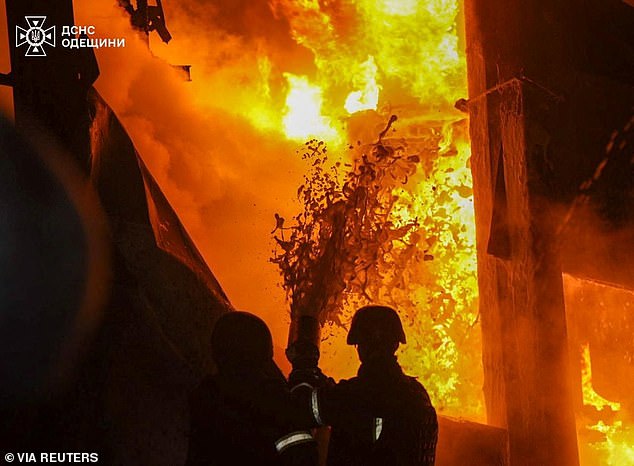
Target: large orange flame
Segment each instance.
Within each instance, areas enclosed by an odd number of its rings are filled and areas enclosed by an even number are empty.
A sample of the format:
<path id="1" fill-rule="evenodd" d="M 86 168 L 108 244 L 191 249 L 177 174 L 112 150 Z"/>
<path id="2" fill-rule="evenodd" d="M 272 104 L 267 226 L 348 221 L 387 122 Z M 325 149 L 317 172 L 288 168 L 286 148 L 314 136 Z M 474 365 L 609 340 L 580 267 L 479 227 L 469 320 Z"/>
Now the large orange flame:
<path id="1" fill-rule="evenodd" d="M 398 131 L 387 135 L 397 144 L 404 139 L 410 151 L 421 154 L 421 175 L 414 183 L 393 192 L 398 198 L 393 214 L 395 224 L 416 218 L 425 227 L 425 241 L 416 252 L 421 258 L 398 291 L 409 342 L 399 357 L 406 369 L 429 387 L 436 405 L 447 413 L 482 419 L 480 342 L 479 337 L 469 145 L 463 117 L 452 107 L 456 100 L 466 95 L 466 68 L 460 32 L 460 0 L 214 0 L 163 0 L 173 41 L 167 47 L 150 37 L 150 51 L 144 38 L 130 29 L 129 19 L 108 0 L 75 0 L 77 24 L 95 24 L 99 36 L 127 38 L 127 48 L 97 50 L 102 74 L 96 86 L 120 116 L 138 148 L 236 307 L 260 313 L 271 327 L 278 348 L 287 343 L 288 319 L 279 318 L 285 305 L 283 291 L 276 287 L 277 271 L 267 263 L 272 245 L 270 237 L 272 213 L 280 212 L 288 219 L 298 208 L 292 197 L 306 169 L 293 153 L 298 142 L 314 136 L 328 142 L 332 154 L 344 143 L 372 143 L 390 114 L 399 114 Z M 634 432 L 624 412 L 629 405 L 610 408 L 610 400 L 596 401 L 591 362 L 586 348 L 582 354 L 584 405 L 595 411 L 618 413 L 623 419 L 583 419 L 581 429 L 597 436 L 585 444 L 596 448 L 594 464 L 586 457 L 584 466 L 597 464 L 633 465 Z M 358 363 L 353 349 L 344 345 L 344 330 L 336 326 L 324 329 L 323 366 L 334 376 L 350 376 Z M 192 64 L 193 81 L 185 84 L 169 64 Z M 353 309 L 343 309 L 343 322 Z"/>
<path id="2" fill-rule="evenodd" d="M 580 368 L 580 402 L 577 408 L 577 422 L 580 459 L 583 466 L 634 466 L 634 428 L 632 422 L 632 403 L 631 388 L 633 384 L 631 364 L 633 347 L 631 336 L 632 311 L 634 304 L 634 293 L 628 290 L 564 274 L 564 286 L 571 352 L 574 356 L 572 366 Z"/>
<path id="3" fill-rule="evenodd" d="M 98 33 L 128 37 L 126 50 L 98 50 L 102 76 L 96 85 L 121 117 L 149 167 L 156 176 L 235 306 L 259 312 L 271 326 L 278 347 L 285 345 L 288 320 L 279 317 L 284 304 L 275 269 L 266 262 L 273 246 L 269 235 L 274 211 L 289 219 L 296 209 L 292 194 L 301 181 L 302 162 L 293 149 L 310 137 L 326 141 L 330 154 L 339 154 L 341 162 L 347 162 L 346 144 L 372 144 L 392 113 L 400 119 L 384 139 L 422 158 L 419 175 L 393 194 L 398 198 L 392 220 L 396 224 L 417 218 L 424 234 L 415 254 L 418 259 L 402 279 L 403 287 L 396 293 L 410 342 L 399 355 L 404 368 L 427 386 L 441 412 L 483 420 L 484 416 L 481 391 L 482 375 L 478 313 L 469 147 L 464 116 L 453 107 L 456 100 L 466 95 L 466 63 L 459 37 L 460 7 L 459 0 L 327 0 L 298 0 L 242 1 L 234 8 L 218 1 L 163 2 L 173 39 L 167 47 L 150 37 L 151 54 L 143 38 L 130 32 L 127 17 L 113 15 L 110 2 L 76 1 L 78 24 L 96 24 Z M 322 362 L 325 370 L 337 378 L 352 375 L 359 363 L 352 349 L 344 344 L 345 328 L 326 328 Z M 192 83 L 183 83 L 167 64 L 192 63 Z M 345 323 L 353 309 L 343 309 L 340 319 Z"/>
<path id="4" fill-rule="evenodd" d="M 595 423 L 589 422 L 583 428 L 603 434 L 596 439 L 589 441 L 589 452 L 584 453 L 591 458 L 582 457 L 586 464 L 594 462 L 611 466 L 634 466 L 634 428 L 624 424 L 623 420 L 619 419 L 608 421 L 601 419 Z M 589 345 L 585 343 L 582 347 L 582 379 L 583 405 L 594 408 L 598 412 L 618 413 L 621 409 L 621 404 L 617 402 L 612 402 L 604 398 L 595 392 L 592 382 L 592 370 Z M 595 455 L 589 456 L 590 451 Z"/>
<path id="5" fill-rule="evenodd" d="M 480 339 L 477 317 L 477 295 L 474 221 L 471 174 L 468 164 L 470 153 L 464 118 L 452 107 L 455 101 L 466 94 L 464 53 L 460 50 L 457 23 L 460 4 L 456 1 L 374 1 L 330 2 L 275 0 L 270 3 L 277 14 L 288 18 L 294 39 L 314 54 L 314 69 L 302 77 L 286 75 L 290 85 L 286 101 L 285 133 L 290 137 L 315 137 L 325 141 L 336 150 L 341 142 L 357 139 L 355 128 L 366 123 L 365 137 L 377 137 L 374 114 L 382 115 L 385 123 L 391 111 L 399 116 L 398 130 L 386 137 L 405 143 L 409 151 L 422 155 L 424 172 L 414 182 L 393 191 L 398 200 L 392 214 L 395 225 L 419 220 L 425 240 L 418 245 L 420 260 L 402 279 L 403 290 L 384 290 L 382 294 L 401 295 L 396 301 L 407 327 L 410 344 L 403 348 L 400 359 L 405 369 L 425 382 L 441 411 L 482 419 Z M 345 329 L 334 325 L 327 329 L 322 361 L 325 371 L 338 377 L 351 376 L 358 364 L 354 354 L 344 343 Z M 349 322 L 353 308 L 343 309 L 340 321 Z M 394 283 L 393 277 L 386 277 L 385 284 Z M 395 250 L 407 246 L 394 243 Z M 355 114 L 354 126 L 348 119 Z"/>

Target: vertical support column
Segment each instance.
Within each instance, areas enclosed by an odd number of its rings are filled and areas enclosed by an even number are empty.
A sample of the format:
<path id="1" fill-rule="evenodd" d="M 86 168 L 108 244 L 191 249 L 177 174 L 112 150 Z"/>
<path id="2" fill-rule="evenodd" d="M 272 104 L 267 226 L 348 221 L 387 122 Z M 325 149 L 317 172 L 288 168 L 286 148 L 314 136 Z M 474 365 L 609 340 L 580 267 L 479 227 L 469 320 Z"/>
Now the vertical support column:
<path id="1" fill-rule="evenodd" d="M 567 0 L 545 3 L 538 0 L 465 0 L 465 18 L 470 102 L 469 106 L 475 205 L 486 402 L 489 422 L 508 429 L 511 464 L 515 466 L 543 465 L 574 466 L 579 464 L 576 441 L 576 432 L 568 369 L 566 324 L 558 240 L 555 236 L 556 221 L 551 202 L 551 185 L 559 186 L 551 164 L 565 160 L 564 146 L 554 146 L 549 141 L 559 129 L 562 111 L 543 85 L 562 89 L 570 72 L 571 52 L 575 46 L 572 36 L 575 20 L 569 17 L 574 4 Z"/>
<path id="2" fill-rule="evenodd" d="M 578 465 L 575 424 L 568 371 L 566 325 L 562 281 L 554 221 L 544 187 L 546 183 L 539 154 L 543 141 L 538 112 L 547 105 L 549 97 L 519 80 L 511 80 L 491 92 L 471 100 L 470 111 L 479 270 L 480 300 L 484 346 L 485 393 L 490 423 L 508 429 L 511 462 L 513 466 L 546 465 Z"/>

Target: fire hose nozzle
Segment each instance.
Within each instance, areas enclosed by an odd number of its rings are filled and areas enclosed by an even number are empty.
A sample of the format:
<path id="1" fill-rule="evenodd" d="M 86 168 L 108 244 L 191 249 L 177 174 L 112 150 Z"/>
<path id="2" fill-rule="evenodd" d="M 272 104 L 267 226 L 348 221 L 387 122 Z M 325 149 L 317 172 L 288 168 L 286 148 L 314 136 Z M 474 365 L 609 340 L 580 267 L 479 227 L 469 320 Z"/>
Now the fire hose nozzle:
<path id="1" fill-rule="evenodd" d="M 298 339 L 287 347 L 285 353 L 287 358 L 292 365 L 294 370 L 301 369 L 299 370 L 316 368 L 318 365 L 320 355 L 319 348 L 312 342 L 302 339 Z"/>

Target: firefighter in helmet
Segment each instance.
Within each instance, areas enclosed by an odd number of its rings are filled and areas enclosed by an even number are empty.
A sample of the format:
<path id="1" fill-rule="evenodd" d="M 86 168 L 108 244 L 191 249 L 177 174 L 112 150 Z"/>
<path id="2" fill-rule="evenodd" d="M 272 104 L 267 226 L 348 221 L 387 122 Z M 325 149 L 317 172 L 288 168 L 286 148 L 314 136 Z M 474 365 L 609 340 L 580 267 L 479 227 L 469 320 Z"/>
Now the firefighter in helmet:
<path id="1" fill-rule="evenodd" d="M 336 383 L 323 376 L 317 367 L 295 366 L 290 378 L 294 396 L 312 416 L 313 426 L 326 425 L 332 427 L 328 451 L 328 466 L 378 465 L 401 466 L 434 465 L 438 427 L 436 414 L 425 388 L 414 378 L 405 375 L 397 361 L 395 353 L 400 344 L 406 344 L 406 339 L 400 319 L 396 311 L 389 307 L 373 305 L 361 308 L 355 313 L 347 338 L 347 343 L 356 347 L 361 364 L 356 377 Z M 299 344 L 300 349 L 308 344 L 304 341 Z"/>
<path id="2" fill-rule="evenodd" d="M 190 396 L 190 432 L 187 465 L 212 465 L 216 466 L 241 465 L 283 466 L 290 465 L 312 466 L 317 464 L 317 455 L 315 443 L 309 431 L 300 429 L 299 424 L 306 424 L 297 419 L 297 410 L 291 409 L 291 399 L 286 380 L 273 360 L 272 337 L 265 323 L 250 313 L 234 311 L 223 315 L 217 322 L 212 333 L 212 354 L 218 370 L 217 374 L 206 378 Z"/>

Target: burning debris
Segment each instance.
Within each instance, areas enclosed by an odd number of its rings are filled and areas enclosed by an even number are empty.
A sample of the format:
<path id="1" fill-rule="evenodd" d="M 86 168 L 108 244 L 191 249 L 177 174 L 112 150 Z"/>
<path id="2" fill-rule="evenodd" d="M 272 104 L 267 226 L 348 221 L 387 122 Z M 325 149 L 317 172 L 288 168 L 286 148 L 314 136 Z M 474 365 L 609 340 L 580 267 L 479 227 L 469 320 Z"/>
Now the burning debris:
<path id="1" fill-rule="evenodd" d="M 236 8 L 226 8 L 226 2 L 188 0 L 169 4 L 170 29 L 175 37 L 168 50 L 153 42 L 153 52 L 174 64 L 192 58 L 197 77 L 184 94 L 180 85 L 156 85 L 157 64 L 139 68 L 140 58 L 122 74 L 116 60 L 119 112 L 144 154 L 157 154 L 147 161 L 183 216 L 231 298 L 242 308 L 258 309 L 272 327 L 278 342 L 286 336 L 287 324 L 278 312 L 284 300 L 274 287 L 277 276 L 274 267 L 253 267 L 254 258 L 268 258 L 271 212 L 279 212 L 277 236 L 290 250 L 297 211 L 292 199 L 298 184 L 299 161 L 285 155 L 292 154 L 293 144 L 313 138 L 328 143 L 328 161 L 319 162 L 338 182 L 339 193 L 346 181 L 346 174 L 363 163 L 362 155 L 372 156 L 373 146 L 356 146 L 352 160 L 335 157 L 346 141 L 373 141 L 388 115 L 399 114 L 398 131 L 382 138 L 381 144 L 420 156 L 406 185 L 396 183 L 391 194 L 397 198 L 387 219 L 393 229 L 415 222 L 402 238 L 390 242 L 389 254 L 412 252 L 408 265 L 365 286 L 371 299 L 392 300 L 401 311 L 410 342 L 400 359 L 407 371 L 421 377 L 442 412 L 483 420 L 481 357 L 484 356 L 489 422 L 508 429 L 513 458 L 537 465 L 577 449 L 572 415 L 565 419 L 567 399 L 555 402 L 541 391 L 544 384 L 563 394 L 561 366 L 554 363 L 546 343 L 561 348 L 565 334 L 542 317 L 563 315 L 551 305 L 560 274 L 556 263 L 546 271 L 531 261 L 536 250 L 549 268 L 555 255 L 546 246 L 551 235 L 538 220 L 544 209 L 530 204 L 543 182 L 565 198 L 567 186 L 578 187 L 584 166 L 594 165 L 592 154 L 605 145 L 598 132 L 604 126 L 618 127 L 610 122 L 626 92 L 602 77 L 591 86 L 568 61 L 585 63 L 576 51 L 604 47 L 600 40 L 585 40 L 587 28 L 564 34 L 582 12 L 570 8 L 561 17 L 556 5 L 520 2 L 493 8 L 485 1 L 353 1 L 350 2 L 273 0 L 269 2 L 235 2 Z M 323 368 L 336 377 L 351 375 L 341 330 L 351 315 L 345 300 L 370 300 L 360 291 L 356 297 L 346 290 L 347 281 L 333 279 L 332 292 L 323 296 L 298 295 L 298 300 L 336 310 L 324 314 Z M 467 96 L 464 48 L 471 52 L 470 97 L 457 105 L 459 112 L 470 111 L 480 235 L 480 294 L 477 289 L 470 149 L 462 114 L 454 109 L 454 102 Z M 620 208 L 625 191 L 606 173 L 603 180 L 618 197 L 609 196 L 609 205 Z M 500 241 L 496 226 L 507 228 L 508 251 L 487 250 L 489 240 Z M 567 98 L 554 101 L 526 82 L 527 75 Z M 356 273 L 354 260 L 338 264 L 343 275 Z M 472 35 L 465 41 L 461 34 L 461 8 Z M 482 355 L 478 300 L 482 300 L 482 321 L 486 337 Z M 336 208 L 318 210 L 332 224 Z M 571 81 L 557 82 L 549 74 L 574 77 Z M 330 237 L 314 228 L 312 241 Z M 596 120 L 580 118 L 594 108 Z M 322 158 L 322 144 L 309 162 Z M 310 285 L 317 272 L 302 278 Z M 329 166 L 339 162 L 337 176 Z M 567 45 L 566 53 L 551 44 Z"/>
<path id="2" fill-rule="evenodd" d="M 322 141 L 312 140 L 307 142 L 302 157 L 311 164 L 310 174 L 305 177 L 305 182 L 297 191 L 304 210 L 293 218 L 294 225 L 285 228 L 283 219 L 277 215 L 278 223 L 276 241 L 281 250 L 272 259 L 279 267 L 290 302 L 292 316 L 308 313 L 318 318 L 320 323 L 332 322 L 343 326 L 338 310 L 356 296 L 375 303 L 382 298 L 379 289 L 388 270 L 398 275 L 408 263 L 418 237 L 410 235 L 417 224 L 416 219 L 399 226 L 393 222 L 393 214 L 398 198 L 394 193 L 396 187 L 407 182 L 414 173 L 420 158 L 416 155 L 406 155 L 405 146 L 395 147 L 383 143 L 381 138 L 361 153 L 353 165 L 337 162 L 329 166 L 326 146 Z M 392 245 L 400 241 L 405 247 L 397 251 Z M 401 288 L 402 284 L 392 282 L 390 287 Z M 383 134 L 397 117 L 393 116 Z"/>
<path id="3" fill-rule="evenodd" d="M 307 311 L 318 317 L 324 328 L 324 370 L 337 377 L 350 374 L 342 336 L 354 308 L 373 301 L 398 307 L 410 342 L 399 356 L 404 369 L 425 382 L 440 412 L 483 420 L 482 387 L 486 395 L 488 422 L 499 427 L 494 448 L 514 464 L 633 465 L 632 297 L 612 299 L 616 291 L 597 287 L 592 306 L 563 304 L 570 285 L 562 272 L 632 289 L 632 140 L 632 2 L 589 0 L 581 10 L 569 2 L 458 0 L 249 1 L 193 0 L 169 3 L 171 49 L 150 38 L 152 30 L 169 42 L 161 0 L 118 0 L 120 9 L 110 2 L 7 0 L 9 32 L 37 5 L 52 24 L 83 24 L 126 35 L 126 50 L 95 50 L 103 74 L 97 84 L 110 105 L 87 92 L 96 77 L 59 46 L 43 61 L 27 61 L 12 49 L 12 72 L 0 74 L 0 84 L 14 86 L 17 125 L 34 115 L 49 125 L 93 177 L 116 220 L 117 277 L 122 332 L 109 330 L 102 347 L 123 349 L 86 376 L 92 383 L 115 383 L 113 407 L 123 408 L 119 430 L 132 440 L 155 434 L 141 463 L 175 463 L 173 445 L 145 414 L 166 413 L 165 399 L 176 400 L 166 380 L 187 384 L 193 368 L 208 366 L 202 330 L 211 328 L 211 317 L 231 307 L 205 266 L 208 260 L 239 307 L 255 309 L 271 322 L 278 342 L 288 326 L 279 311 L 283 298 L 274 288 L 277 271 L 253 265 L 270 257 L 269 214 L 277 210 L 276 221 L 276 256 L 293 318 Z M 300 162 L 287 157 L 296 143 L 309 139 L 302 154 L 311 168 L 298 192 L 301 213 L 289 216 Z M 128 410 L 130 384 L 144 391 L 150 409 Z M 372 141 L 390 114 L 399 114 L 397 130 L 392 119 L 375 143 L 353 145 L 345 158 L 345 141 Z M 476 282 L 474 188 L 478 212 L 480 291 Z M 169 67 L 192 57 L 197 80 L 183 87 L 190 65 Z M 469 113 L 473 146 L 473 182 L 465 116 L 455 111 Z M 94 419 L 94 402 L 70 400 Z M 165 421 L 180 434 L 176 411 Z M 470 56 L 468 101 L 466 82 L 465 48 Z M 196 241 L 189 240 L 175 210 L 191 230 Z M 460 36 L 462 10 L 465 14 L 467 38 Z M 127 444 L 120 452 L 129 455 L 136 445 Z M 624 132 L 608 135 L 627 120 Z M 147 159 L 138 156 L 126 132 Z M 484 338 L 480 343 L 480 299 Z M 109 105 L 123 118 L 121 126 Z M 206 254 L 197 255 L 194 241 Z"/>
<path id="4" fill-rule="evenodd" d="M 253 258 L 270 257 L 270 215 L 274 211 L 289 220 L 297 210 L 292 198 L 304 174 L 300 158 L 291 158 L 295 145 L 313 138 L 328 144 L 329 162 L 340 162 L 340 176 L 347 172 L 345 152 L 345 141 L 374 142 L 391 114 L 399 114 L 398 130 L 385 135 L 381 143 L 386 147 L 406 147 L 406 155 L 419 154 L 418 171 L 405 187 L 397 182 L 391 195 L 397 197 L 390 220 L 396 230 L 417 219 L 425 234 L 413 232 L 403 241 L 415 243 L 418 235 L 427 242 L 412 248 L 397 240 L 391 249 L 411 253 L 412 266 L 401 276 L 388 277 L 384 283 L 406 281 L 408 287 L 389 291 L 405 297 L 412 290 L 411 303 L 402 306 L 412 335 L 410 348 L 401 358 L 418 377 L 429 377 L 431 367 L 441 367 L 444 374 L 431 389 L 436 398 L 444 399 L 452 393 L 448 406 L 455 406 L 455 414 L 483 419 L 475 259 L 475 238 L 466 121 L 453 102 L 466 95 L 465 58 L 459 43 L 459 2 L 327 2 L 241 2 L 239 9 L 226 9 L 217 1 L 193 1 L 165 3 L 173 39 L 167 49 L 154 40 L 151 51 L 171 64 L 187 60 L 196 68 L 196 78 L 185 91 L 171 80 L 158 91 L 155 59 L 133 76 L 132 84 L 118 85 L 115 92 L 104 92 L 124 120 L 141 152 L 159 154 L 146 162 L 181 212 L 199 246 L 239 308 L 260 309 L 279 342 L 287 335 L 287 323 L 278 315 L 285 296 L 275 286 L 279 278 L 274 267 L 253 267 Z M 350 369 L 354 359 L 338 360 L 340 333 L 324 343 L 338 347 L 322 359 L 330 373 L 341 378 Z M 431 338 L 413 343 L 424 333 L 435 334 L 432 353 L 421 353 Z M 459 356 L 455 342 L 466 341 L 465 357 Z M 350 315 L 338 311 L 335 315 L 344 326 Z M 358 147 L 356 155 L 371 154 L 371 146 Z M 326 324 L 329 334 L 340 332 L 337 325 Z M 415 308 L 433 309 L 433 315 L 416 312 Z M 458 399 L 464 397 L 470 408 L 465 411 Z M 154 109 L 141 115 L 138 107 Z M 136 92 L 121 93 L 128 86 Z M 245 238 L 238 246 L 232 239 Z M 288 242 L 291 230 L 284 230 Z"/>
<path id="5" fill-rule="evenodd" d="M 405 139 L 387 137 L 396 119 L 394 115 L 375 143 L 348 147 L 353 154 L 351 163 L 331 162 L 325 143 L 315 140 L 307 141 L 302 155 L 309 165 L 309 172 L 297 192 L 302 208 L 289 226 L 279 214 L 274 232 L 278 247 L 271 261 L 278 265 L 289 301 L 293 320 L 306 313 L 316 317 L 329 331 L 323 342 L 330 348 L 323 353 L 326 362 L 339 347 L 338 341 L 355 308 L 370 303 L 383 303 L 399 309 L 411 343 L 400 356 L 408 371 L 424 380 L 441 410 L 468 406 L 475 417 L 481 408 L 477 386 L 479 334 L 475 325 L 477 321 L 474 249 L 469 208 L 471 193 L 467 162 L 469 151 L 459 150 L 448 129 L 446 134 L 429 130 L 425 146 L 419 142 L 416 153 Z"/>
<path id="6" fill-rule="evenodd" d="M 131 0 L 118 0 L 119 5 L 130 15 L 131 23 L 134 28 L 148 35 L 153 31 L 157 31 L 162 41 L 167 43 L 173 38 L 167 29 L 161 0 L 156 0 L 156 5 L 149 5 L 147 0 L 137 0 L 137 5 L 136 10 L 133 6 Z"/>

